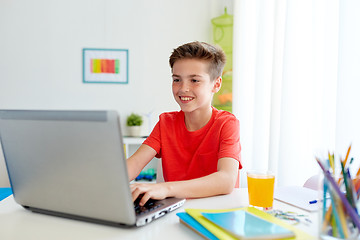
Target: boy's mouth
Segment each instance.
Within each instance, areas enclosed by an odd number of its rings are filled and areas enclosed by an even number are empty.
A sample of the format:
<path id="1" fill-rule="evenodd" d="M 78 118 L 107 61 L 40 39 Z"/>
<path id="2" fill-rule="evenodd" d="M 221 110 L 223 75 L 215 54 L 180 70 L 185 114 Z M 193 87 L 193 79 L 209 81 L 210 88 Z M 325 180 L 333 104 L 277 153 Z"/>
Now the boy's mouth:
<path id="1" fill-rule="evenodd" d="M 194 97 L 182 96 L 179 97 L 182 102 L 188 102 L 194 99 Z"/>

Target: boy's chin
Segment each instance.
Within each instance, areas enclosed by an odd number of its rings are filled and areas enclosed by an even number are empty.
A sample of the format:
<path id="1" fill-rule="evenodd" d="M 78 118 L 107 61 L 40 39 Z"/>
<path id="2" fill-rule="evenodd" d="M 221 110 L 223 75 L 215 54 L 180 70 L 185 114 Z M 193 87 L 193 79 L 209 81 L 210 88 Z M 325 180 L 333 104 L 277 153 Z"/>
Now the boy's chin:
<path id="1" fill-rule="evenodd" d="M 184 107 L 180 107 L 180 109 L 184 112 L 191 112 L 193 111 L 189 108 Z"/>
<path id="2" fill-rule="evenodd" d="M 185 106 L 180 106 L 180 109 L 185 113 L 191 113 L 197 111 L 201 112 L 206 111 L 204 108 L 195 107 Z"/>
<path id="3" fill-rule="evenodd" d="M 181 106 L 180 104 L 180 109 L 184 112 L 189 113 L 194 111 L 195 109 L 193 107 L 185 106 Z"/>

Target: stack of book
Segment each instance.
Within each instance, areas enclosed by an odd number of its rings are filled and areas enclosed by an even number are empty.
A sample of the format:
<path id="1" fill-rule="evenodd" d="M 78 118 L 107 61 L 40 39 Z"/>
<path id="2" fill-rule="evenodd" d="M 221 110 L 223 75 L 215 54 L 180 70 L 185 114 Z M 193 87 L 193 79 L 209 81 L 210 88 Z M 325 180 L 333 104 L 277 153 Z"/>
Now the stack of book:
<path id="1" fill-rule="evenodd" d="M 177 213 L 181 223 L 188 227 L 206 239 L 215 240 L 220 239 L 224 240 L 245 239 L 316 239 L 316 238 L 302 231 L 267 213 L 252 207 L 244 207 L 246 208 L 228 209 L 219 209 L 215 210 L 203 209 L 185 209 L 185 212 Z"/>

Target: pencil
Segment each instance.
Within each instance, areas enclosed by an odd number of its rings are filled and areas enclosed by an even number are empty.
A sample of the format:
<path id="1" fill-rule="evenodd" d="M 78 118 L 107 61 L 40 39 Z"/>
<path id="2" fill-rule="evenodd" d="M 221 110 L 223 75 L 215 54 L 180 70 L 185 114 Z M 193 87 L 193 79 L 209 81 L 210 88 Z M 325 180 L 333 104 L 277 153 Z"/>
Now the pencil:
<path id="1" fill-rule="evenodd" d="M 325 215 L 325 217 L 323 223 L 322 229 L 323 233 L 325 231 L 328 224 L 330 224 L 332 214 L 331 216 L 331 214 L 333 210 L 332 211 L 332 206 L 331 204 Z"/>
<path id="2" fill-rule="evenodd" d="M 330 152 L 328 152 L 329 162 L 331 168 L 333 172 L 335 172 L 334 159 L 334 155 L 331 155 Z"/>
<path id="3" fill-rule="evenodd" d="M 360 187 L 360 178 L 356 178 L 352 180 L 354 181 L 353 182 L 355 190 L 357 194 L 357 198 L 359 198 L 360 195 L 358 194 Z"/>
<path id="4" fill-rule="evenodd" d="M 346 217 L 342 206 L 341 201 L 339 198 L 335 197 L 335 202 L 337 211 L 341 226 L 342 231 L 345 238 L 348 238 L 349 234 L 349 233 L 346 221 Z"/>
<path id="5" fill-rule="evenodd" d="M 357 173 L 356 172 L 356 177 L 355 178 L 359 177 L 360 173 L 360 168 L 359 166 Z"/>
<path id="6" fill-rule="evenodd" d="M 351 204 L 357 213 L 358 213 L 356 205 L 355 192 L 354 186 L 352 180 L 349 168 L 348 168 L 346 173 L 348 181 L 348 189 L 347 191 L 350 204 Z"/>
<path id="7" fill-rule="evenodd" d="M 338 229 L 336 225 L 335 218 L 333 217 L 331 218 L 332 230 L 332 236 L 337 237 L 339 236 Z"/>
<path id="8" fill-rule="evenodd" d="M 324 187 L 323 198 L 323 209 L 326 209 L 327 203 L 327 196 L 326 198 L 327 192 L 327 188 L 328 188 L 326 183 L 324 178 L 324 184 L 323 189 Z M 325 219 L 325 210 L 323 213 L 323 219 Z"/>
<path id="9" fill-rule="evenodd" d="M 344 162 L 344 165 L 346 165 L 347 161 L 351 148 L 351 143 L 350 145 L 347 152 Z"/>
<path id="10" fill-rule="evenodd" d="M 351 204 L 351 206 L 352 204 L 353 206 L 351 196 L 350 197 L 351 192 L 350 194 L 351 190 L 349 188 L 349 184 L 347 178 L 347 174 L 346 174 L 344 165 L 345 165 L 344 163 L 340 161 L 341 168 L 344 181 L 346 192 L 346 196 L 348 200 Z"/>

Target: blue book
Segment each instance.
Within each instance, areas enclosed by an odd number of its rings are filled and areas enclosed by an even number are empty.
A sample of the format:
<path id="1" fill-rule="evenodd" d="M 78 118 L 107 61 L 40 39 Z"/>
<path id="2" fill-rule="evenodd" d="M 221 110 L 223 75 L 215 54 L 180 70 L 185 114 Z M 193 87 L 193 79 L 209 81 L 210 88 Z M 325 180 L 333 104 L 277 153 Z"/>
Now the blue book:
<path id="1" fill-rule="evenodd" d="M 235 211 L 215 213 L 201 213 L 204 217 L 218 226 L 233 236 L 239 239 L 278 239 L 295 237 L 294 232 L 277 224 L 268 221 L 258 217 L 250 213 L 243 210 L 239 210 Z"/>
<path id="2" fill-rule="evenodd" d="M 181 212 L 176 214 L 179 218 L 181 223 L 188 227 L 194 231 L 199 234 L 206 239 L 213 240 L 219 240 L 219 239 L 204 227 L 199 223 L 192 217 L 188 214 L 185 212 Z"/>
<path id="3" fill-rule="evenodd" d="M 11 188 L 0 188 L 0 201 L 6 198 L 12 194 L 12 192 Z"/>

